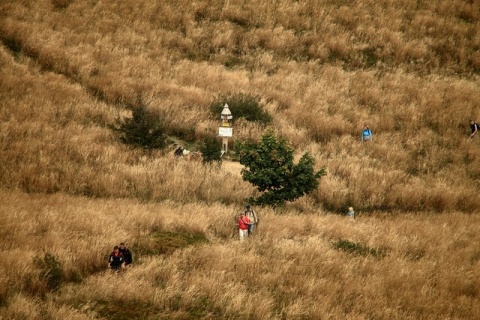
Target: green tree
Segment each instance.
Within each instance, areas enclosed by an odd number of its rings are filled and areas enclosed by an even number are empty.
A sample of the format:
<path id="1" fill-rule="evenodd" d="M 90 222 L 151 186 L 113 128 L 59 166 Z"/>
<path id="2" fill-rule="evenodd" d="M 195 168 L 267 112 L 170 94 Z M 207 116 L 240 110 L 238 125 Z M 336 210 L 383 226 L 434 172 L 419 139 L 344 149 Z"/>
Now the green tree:
<path id="1" fill-rule="evenodd" d="M 315 162 L 313 157 L 308 153 L 304 154 L 296 165 L 293 162 L 293 149 L 288 146 L 285 139 L 276 137 L 272 130 L 268 130 L 266 134 L 262 136 L 261 141 L 257 143 L 252 141 L 242 142 L 239 147 L 240 153 L 240 163 L 246 167 L 242 171 L 243 180 L 247 181 L 255 185 L 260 192 L 264 192 L 257 198 L 250 198 L 249 201 L 255 204 L 264 205 L 281 205 L 288 201 L 294 201 L 298 198 L 309 193 L 318 187 L 320 177 L 326 175 L 325 169 L 315 172 L 314 167 Z"/>
<path id="2" fill-rule="evenodd" d="M 272 121 L 272 117 L 268 112 L 264 110 L 262 105 L 258 96 L 253 96 L 241 93 L 237 93 L 235 94 L 223 95 L 216 98 L 214 102 L 210 105 L 210 111 L 215 117 L 219 117 L 225 104 L 228 104 L 229 108 L 232 112 L 233 120 L 240 118 L 243 118 L 248 121 L 253 122 L 258 122 L 266 125 Z"/>
<path id="3" fill-rule="evenodd" d="M 132 111 L 132 118 L 121 119 L 117 118 L 115 125 L 110 127 L 118 134 L 120 141 L 127 144 L 145 149 L 161 149 L 165 147 L 166 143 L 166 136 L 163 121 L 159 115 L 148 111 L 144 105 L 140 104 L 136 106 L 131 107 Z"/>

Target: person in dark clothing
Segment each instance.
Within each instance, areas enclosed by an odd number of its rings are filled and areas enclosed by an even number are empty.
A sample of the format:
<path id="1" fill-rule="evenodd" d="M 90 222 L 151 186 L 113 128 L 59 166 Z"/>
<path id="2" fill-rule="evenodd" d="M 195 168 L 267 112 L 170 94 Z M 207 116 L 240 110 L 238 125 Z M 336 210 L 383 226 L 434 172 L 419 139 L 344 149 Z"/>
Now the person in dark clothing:
<path id="1" fill-rule="evenodd" d="M 471 132 L 470 138 L 473 138 L 475 135 L 479 130 L 480 129 L 478 124 L 475 122 L 473 121 L 475 120 L 470 120 L 470 124 Z"/>
<path id="2" fill-rule="evenodd" d="M 133 261 L 132 255 L 130 250 L 126 247 L 125 243 L 121 242 L 123 243 L 120 243 L 119 252 L 122 253 L 124 259 L 125 265 L 125 266 L 129 266 Z"/>
<path id="3" fill-rule="evenodd" d="M 108 264 L 109 268 L 115 271 L 117 271 L 121 270 L 124 266 L 125 264 L 123 254 L 119 251 L 119 247 L 118 246 L 114 246 L 114 250 L 113 251 L 110 255 Z"/>
<path id="4" fill-rule="evenodd" d="M 175 157 L 179 157 L 183 156 L 183 152 L 184 150 L 183 146 L 179 146 L 174 152 Z"/>
<path id="5" fill-rule="evenodd" d="M 258 217 L 256 213 L 250 205 L 251 204 L 247 204 L 246 206 L 245 213 L 245 217 L 246 215 L 249 219 L 250 223 L 248 226 L 248 236 L 251 236 L 255 228 L 255 226 L 259 221 Z"/>

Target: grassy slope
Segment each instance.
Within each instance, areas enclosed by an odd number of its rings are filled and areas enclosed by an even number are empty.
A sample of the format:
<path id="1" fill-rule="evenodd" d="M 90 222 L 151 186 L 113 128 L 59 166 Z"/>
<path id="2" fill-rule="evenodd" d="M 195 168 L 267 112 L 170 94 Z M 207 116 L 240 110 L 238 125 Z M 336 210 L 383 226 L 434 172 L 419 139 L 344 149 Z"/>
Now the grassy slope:
<path id="1" fill-rule="evenodd" d="M 0 316 L 8 318 L 120 318 L 114 302 L 129 306 L 125 318 L 342 318 L 477 318 L 479 242 L 477 216 L 457 212 L 477 212 L 480 163 L 475 160 L 479 141 L 468 141 L 468 120 L 475 117 L 480 98 L 477 75 L 480 68 L 479 4 L 460 1 L 323 1 L 277 2 L 247 1 L 242 5 L 213 1 L 120 2 L 47 0 L 43 1 L 2 1 L 0 21 L 0 81 L 1 149 L 0 164 L 2 261 Z M 191 132 L 198 140 L 219 124 L 208 115 L 208 106 L 216 94 L 239 91 L 260 95 L 275 119 L 275 129 L 289 140 L 299 153 L 310 151 L 328 172 L 317 192 L 288 206 L 281 215 L 269 209 L 261 209 L 263 220 L 258 239 L 238 247 L 230 218 L 255 191 L 227 168 L 205 167 L 197 162 L 175 162 L 170 153 L 145 154 L 120 145 L 107 127 L 140 95 L 152 109 L 165 111 L 169 127 L 181 132 Z M 105 254 L 113 244 L 123 240 L 131 244 L 140 259 L 136 267 L 120 279 L 128 284 L 124 290 L 113 289 L 118 279 L 102 272 Z M 210 242 L 166 256 L 149 256 L 153 252 L 161 252 L 158 231 L 205 233 Z M 43 251 L 54 254 L 63 264 L 65 285 L 52 295 L 32 257 L 43 257 Z M 342 252 L 342 242 L 387 253 L 385 257 L 353 255 Z M 358 223 L 346 224 L 342 217 L 317 214 L 342 211 L 351 204 L 361 213 Z M 235 131 L 238 138 L 261 135 L 261 127 L 239 122 Z M 366 121 L 374 129 L 375 141 L 369 145 L 359 144 L 359 131 Z"/>
<path id="2" fill-rule="evenodd" d="M 182 206 L 174 203 L 141 204 L 131 200 L 98 200 L 62 195 L 29 195 L 22 193 L 1 191 L 2 230 L 1 296 L 4 303 L 0 312 L 5 318 L 42 319 L 56 318 L 83 319 L 131 319 L 248 318 L 261 319 L 296 318 L 317 319 L 330 318 L 375 319 L 476 319 L 480 313 L 478 301 L 480 251 L 478 247 L 479 216 L 451 213 L 432 215 L 401 214 L 397 216 L 371 217 L 363 214 L 354 222 L 340 216 L 305 213 L 301 215 L 280 214 L 268 209 L 261 210 L 262 220 L 256 237 L 242 244 L 235 239 L 232 217 L 235 208 L 218 205 L 187 204 Z M 110 245 L 126 239 L 135 253 L 135 266 L 122 275 L 113 275 L 103 270 Z M 59 291 L 49 293 L 48 281 L 38 274 L 46 268 L 32 263 L 32 257 L 43 257 L 43 252 L 49 252 L 63 263 L 64 281 Z M 209 240 L 168 255 L 161 254 L 160 248 L 186 242 L 173 235 L 185 233 L 204 233 Z M 167 236 L 169 243 L 162 243 L 160 239 Z M 162 236 L 163 231 L 174 232 Z"/>
<path id="3" fill-rule="evenodd" d="M 240 91 L 261 96 L 267 108 L 275 117 L 275 128 L 301 152 L 309 151 L 330 172 L 317 192 L 308 199 L 330 210 L 343 210 L 351 204 L 362 210 L 476 210 L 480 164 L 474 160 L 478 147 L 467 139 L 468 119 L 476 117 L 475 110 L 479 100 L 476 57 L 478 52 L 477 16 L 461 6 L 414 4 L 407 1 L 391 6 L 376 5 L 367 1 L 347 3 L 342 6 L 330 2 L 280 3 L 267 8 L 253 1 L 242 6 L 202 2 L 188 5 L 175 2 L 158 5 L 126 1 L 111 6 L 100 2 L 71 2 L 66 8 L 53 0 L 33 3 L 6 2 L 1 26 L 3 43 L 2 70 L 2 118 L 10 139 L 2 142 L 3 162 L 0 182 L 4 187 L 41 192 L 63 192 L 96 196 L 133 197 L 149 200 L 190 198 L 208 201 L 238 202 L 253 189 L 245 187 L 238 194 L 226 195 L 212 183 L 212 193 L 204 194 L 188 170 L 170 170 L 163 157 L 141 161 L 142 155 L 120 147 L 106 127 L 115 117 L 126 115 L 124 107 L 141 96 L 151 109 L 165 112 L 166 122 L 171 131 L 198 139 L 215 132 L 218 122 L 208 115 L 208 105 L 217 94 Z M 188 193 L 151 188 L 172 180 L 170 174 L 189 184 Z M 373 128 L 376 143 L 366 148 L 358 143 L 360 130 L 366 121 Z M 236 138 L 259 137 L 262 128 L 241 122 L 236 129 Z M 440 50 L 438 44 L 452 38 L 459 42 Z M 19 120 L 26 131 L 16 135 Z M 39 149 L 48 151 L 39 162 Z M 267 11 L 252 13 L 256 5 Z M 364 14 L 365 25 L 355 16 Z M 418 27 L 429 21 L 428 29 Z M 158 166 L 167 170 L 157 174 Z M 37 144 L 40 135 L 45 145 Z"/>

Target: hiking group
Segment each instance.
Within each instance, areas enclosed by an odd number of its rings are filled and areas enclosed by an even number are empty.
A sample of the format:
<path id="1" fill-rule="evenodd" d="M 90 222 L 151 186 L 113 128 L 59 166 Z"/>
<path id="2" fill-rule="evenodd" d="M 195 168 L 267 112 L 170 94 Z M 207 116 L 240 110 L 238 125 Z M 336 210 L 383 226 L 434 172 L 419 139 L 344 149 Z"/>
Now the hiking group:
<path id="1" fill-rule="evenodd" d="M 246 238 L 251 236 L 255 230 L 255 226 L 259 224 L 259 219 L 254 209 L 248 204 L 247 204 L 244 211 L 234 218 L 239 231 L 239 238 L 241 242 Z M 362 142 L 373 141 L 373 135 L 372 131 L 369 126 L 365 124 L 362 130 L 361 139 Z M 470 138 L 474 137 L 480 129 L 480 127 L 473 119 L 470 122 L 471 133 Z M 352 220 L 355 220 L 355 213 L 353 207 L 349 207 L 346 215 Z M 175 152 L 175 156 L 179 157 L 184 154 L 184 149 L 181 145 Z"/>
<path id="2" fill-rule="evenodd" d="M 173 153 L 175 158 L 181 158 L 186 157 L 190 159 L 200 159 L 202 155 L 200 151 L 190 151 L 186 149 L 185 148 L 184 146 L 180 145 L 175 149 Z"/>
<path id="3" fill-rule="evenodd" d="M 361 141 L 365 142 L 368 141 L 372 141 L 372 139 L 373 135 L 371 130 L 368 125 L 365 124 L 361 135 Z M 470 119 L 470 130 L 471 128 L 470 138 L 474 138 L 480 130 L 480 125 L 472 119 L 471 121 Z M 347 212 L 346 214 L 351 220 L 355 220 L 355 211 L 354 213 L 353 207 L 349 207 Z"/>
<path id="4" fill-rule="evenodd" d="M 255 226 L 258 225 L 259 221 L 257 214 L 253 208 L 248 204 L 247 204 L 244 211 L 240 213 L 240 215 L 236 221 L 238 226 L 239 232 L 240 241 L 242 241 L 247 237 L 251 236 L 255 230 Z"/>
<path id="5" fill-rule="evenodd" d="M 109 257 L 108 263 L 108 267 L 113 271 L 119 271 L 124 269 L 130 265 L 133 261 L 133 259 L 131 251 L 126 247 L 125 243 L 121 242 L 119 247 L 118 245 L 114 246 L 113 250 Z"/>

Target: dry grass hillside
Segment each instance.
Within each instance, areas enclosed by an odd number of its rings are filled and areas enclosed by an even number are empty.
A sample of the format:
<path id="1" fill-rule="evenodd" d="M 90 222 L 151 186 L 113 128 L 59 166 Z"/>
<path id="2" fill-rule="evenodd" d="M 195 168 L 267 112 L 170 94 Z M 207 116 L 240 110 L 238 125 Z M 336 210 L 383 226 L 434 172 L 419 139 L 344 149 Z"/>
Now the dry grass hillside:
<path id="1" fill-rule="evenodd" d="M 470 139 L 469 119 L 480 120 L 480 2 L 468 0 L 401 0 L 199 1 L 0 0 L 0 252 L 0 319 L 480 319 L 480 234 L 479 230 L 480 136 Z M 244 198 L 258 194 L 254 187 L 241 179 L 239 162 L 224 162 L 221 166 L 172 157 L 172 144 L 163 150 L 143 151 L 121 143 L 111 128 L 117 119 L 130 116 L 129 108 L 141 98 L 150 112 L 162 115 L 170 139 L 195 148 L 202 139 L 216 133 L 219 117 L 210 113 L 211 103 L 221 95 L 240 93 L 260 97 L 264 109 L 274 118 L 270 127 L 292 145 L 298 157 L 307 151 L 314 156 L 317 170 L 324 167 L 327 172 L 316 191 L 280 208 L 256 208 L 263 219 L 254 237 L 240 244 L 232 217 L 245 206 Z M 135 254 L 134 266 L 121 275 L 106 271 L 106 256 L 119 241 L 127 241 Z M 238 140 L 260 137 L 267 127 L 241 119 L 236 122 L 233 147 Z M 360 142 L 360 131 L 366 123 L 373 129 L 373 142 Z M 354 222 L 342 215 L 352 205 L 359 216 Z"/>

